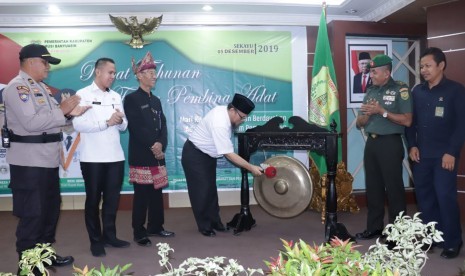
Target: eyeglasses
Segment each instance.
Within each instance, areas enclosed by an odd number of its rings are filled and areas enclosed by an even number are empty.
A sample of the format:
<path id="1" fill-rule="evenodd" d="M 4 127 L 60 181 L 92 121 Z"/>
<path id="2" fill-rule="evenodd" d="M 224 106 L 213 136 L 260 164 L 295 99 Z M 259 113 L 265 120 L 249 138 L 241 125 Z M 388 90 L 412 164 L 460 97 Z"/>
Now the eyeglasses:
<path id="1" fill-rule="evenodd" d="M 247 116 L 248 115 L 244 115 L 244 116 L 240 114 L 238 110 L 235 108 L 234 109 L 235 111 L 238 116 L 240 117 L 241 121 L 242 121 L 246 120 Z"/>

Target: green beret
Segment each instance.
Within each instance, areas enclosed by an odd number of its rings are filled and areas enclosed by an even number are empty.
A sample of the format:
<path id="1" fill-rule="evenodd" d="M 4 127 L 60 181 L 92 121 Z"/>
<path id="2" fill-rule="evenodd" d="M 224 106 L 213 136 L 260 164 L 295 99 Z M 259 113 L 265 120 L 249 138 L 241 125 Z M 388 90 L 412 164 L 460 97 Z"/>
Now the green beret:
<path id="1" fill-rule="evenodd" d="M 390 64 L 392 63 L 392 59 L 389 56 L 382 54 L 378 55 L 376 55 L 370 62 L 368 66 L 368 68 L 374 68 Z"/>

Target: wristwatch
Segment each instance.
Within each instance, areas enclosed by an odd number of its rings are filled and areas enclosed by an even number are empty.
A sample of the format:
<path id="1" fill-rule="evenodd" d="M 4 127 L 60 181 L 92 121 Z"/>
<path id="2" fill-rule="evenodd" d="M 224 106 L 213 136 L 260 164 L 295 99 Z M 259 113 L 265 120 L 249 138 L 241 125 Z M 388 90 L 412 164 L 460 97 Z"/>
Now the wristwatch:
<path id="1" fill-rule="evenodd" d="M 386 110 L 382 115 L 383 118 L 387 118 L 388 114 L 388 113 Z"/>

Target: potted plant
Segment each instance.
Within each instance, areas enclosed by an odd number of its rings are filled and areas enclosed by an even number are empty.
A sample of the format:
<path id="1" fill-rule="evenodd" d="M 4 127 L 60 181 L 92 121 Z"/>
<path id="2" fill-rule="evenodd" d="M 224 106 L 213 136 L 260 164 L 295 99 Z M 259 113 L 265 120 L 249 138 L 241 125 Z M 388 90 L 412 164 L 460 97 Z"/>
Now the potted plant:
<path id="1" fill-rule="evenodd" d="M 51 265 L 52 261 L 55 257 L 56 253 L 49 243 L 45 243 L 41 244 L 37 244 L 34 248 L 26 250 L 22 253 L 21 260 L 19 261 L 20 275 L 35 276 L 34 271 L 38 272 L 42 275 L 50 275 L 50 274 L 46 267 Z M 129 268 L 132 264 L 128 264 L 122 267 L 118 266 L 114 267 L 115 268 L 104 267 L 102 263 L 100 270 L 93 268 L 89 270 L 87 266 L 82 270 L 78 268 L 74 267 L 75 272 L 72 274 L 75 276 L 121 276 L 132 275 L 130 274 L 123 274 L 123 272 Z M 8 274 L 0 273 L 0 276 L 13 276 L 13 274 L 9 273 Z"/>
<path id="2" fill-rule="evenodd" d="M 98 270 L 95 268 L 88 269 L 88 266 L 86 266 L 82 269 L 78 268 L 73 265 L 73 267 L 74 271 L 73 276 L 124 276 L 133 275 L 133 273 L 125 273 L 123 272 L 130 268 L 132 264 L 127 264 L 123 266 L 120 267 L 119 265 L 115 266 L 114 268 L 106 267 L 102 264 L 101 263 L 100 270 Z"/>
<path id="3" fill-rule="evenodd" d="M 371 246 L 363 256 L 349 240 L 343 241 L 337 238 L 333 238 L 330 243 L 326 243 L 319 246 L 310 246 L 301 240 L 295 244 L 283 240 L 284 249 L 275 260 L 265 262 L 270 270 L 271 275 L 301 276 L 310 275 L 314 276 L 323 275 L 346 275 L 350 276 L 363 275 L 419 275 L 428 258 L 426 253 L 434 242 L 442 242 L 442 232 L 435 229 L 436 222 L 431 222 L 427 224 L 423 224 L 417 212 L 413 217 L 404 216 L 402 211 L 398 216 L 393 224 L 388 224 L 382 232 L 388 242 L 396 244 L 390 249 L 377 238 L 376 244 Z"/>
<path id="4" fill-rule="evenodd" d="M 263 271 L 260 269 L 249 269 L 245 270 L 235 259 L 228 259 L 225 257 L 208 257 L 203 259 L 191 257 L 181 263 L 178 268 L 174 268 L 169 261 L 170 257 L 170 253 L 175 251 L 166 243 L 157 243 L 158 250 L 158 254 L 161 258 L 159 263 L 164 269 L 164 273 L 156 275 L 159 276 L 183 276 L 196 275 L 215 276 L 213 275 L 222 276 L 229 276 L 246 275 L 250 276 L 256 273 L 262 275 L 263 275 Z"/>

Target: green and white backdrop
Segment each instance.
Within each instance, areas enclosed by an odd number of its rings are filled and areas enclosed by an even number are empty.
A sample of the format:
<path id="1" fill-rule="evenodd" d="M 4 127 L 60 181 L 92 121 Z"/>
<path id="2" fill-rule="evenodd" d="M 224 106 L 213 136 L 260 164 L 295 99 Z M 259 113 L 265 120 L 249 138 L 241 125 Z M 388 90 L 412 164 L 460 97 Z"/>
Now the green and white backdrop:
<path id="1" fill-rule="evenodd" d="M 256 109 L 251 113 L 246 122 L 237 129 L 237 133 L 262 124 L 275 116 L 280 116 L 287 120 L 290 116 L 297 115 L 307 120 L 308 101 L 307 72 L 307 44 L 305 27 L 201 27 L 161 26 L 158 31 L 143 38 L 150 43 L 142 49 L 134 49 L 124 43 L 130 38 L 112 28 L 103 28 L 15 29 L 0 30 L 0 51 L 10 51 L 4 46 L 14 43 L 20 46 L 35 42 L 46 45 L 52 55 L 62 59 L 61 65 L 53 66 L 46 83 L 54 88 L 77 90 L 88 85 L 93 81 L 94 63 L 99 57 L 109 57 L 115 59 L 117 70 L 117 76 L 112 88 L 123 97 L 137 89 L 138 84 L 131 70 L 131 58 L 141 59 L 148 50 L 156 58 L 158 79 L 153 91 L 161 100 L 168 127 L 168 143 L 166 158 L 169 177 L 169 187 L 164 190 L 170 192 L 187 190 L 180 158 L 183 144 L 188 135 L 204 115 L 216 105 L 224 105 L 231 101 L 234 93 L 240 93 L 249 97 L 256 105 Z M 217 181 L 219 189 L 240 189 L 241 171 L 223 158 L 218 163 Z M 82 178 L 61 175 L 62 194 L 84 194 Z M 0 152 L 0 195 L 9 196 L 12 192 L 8 189 L 9 173 L 5 158 L 7 151 L 1 147 Z M 258 152 L 252 156 L 252 163 L 259 164 L 274 153 Z M 126 167 L 123 192 L 132 193 L 132 187 L 127 181 L 128 167 Z M 120 137 L 123 148 L 127 155 L 128 132 L 123 132 Z M 290 153 L 305 163 L 308 163 L 307 153 L 303 152 Z M 237 148 L 237 137 L 233 136 L 234 141 Z M 19 64 L 8 64 L 13 67 Z"/>

